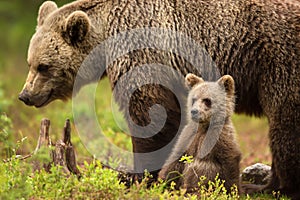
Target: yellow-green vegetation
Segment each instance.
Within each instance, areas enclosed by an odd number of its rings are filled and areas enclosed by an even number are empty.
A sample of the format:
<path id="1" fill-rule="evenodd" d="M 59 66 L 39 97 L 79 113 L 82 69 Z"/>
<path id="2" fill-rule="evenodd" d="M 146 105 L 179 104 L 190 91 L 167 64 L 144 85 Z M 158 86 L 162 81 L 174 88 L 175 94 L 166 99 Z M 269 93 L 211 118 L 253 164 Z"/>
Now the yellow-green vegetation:
<path id="1" fill-rule="evenodd" d="M 179 161 L 185 163 L 189 164 L 193 162 L 194 161 L 193 156 L 190 156 L 186 154 L 182 156 Z"/>
<path id="2" fill-rule="evenodd" d="M 200 189 L 198 195 L 186 194 L 185 190 L 175 190 L 173 182 L 167 190 L 165 183 L 161 181 L 153 183 L 151 187 L 147 187 L 147 182 L 150 177 L 150 173 L 145 173 L 145 179 L 140 183 L 135 183 L 129 188 L 119 181 L 118 177 L 118 173 L 109 169 L 102 168 L 101 163 L 94 160 L 90 163 L 85 162 L 81 168 L 82 176 L 79 178 L 74 175 L 65 174 L 60 166 L 52 166 L 49 173 L 43 169 L 39 171 L 33 172 L 31 163 L 22 161 L 15 155 L 6 162 L 0 163 L 0 199 L 18 199 L 22 198 L 39 199 L 196 199 L 202 197 L 206 199 L 236 199 L 239 197 L 235 187 L 228 195 L 222 181 L 217 178 L 214 182 L 210 182 L 208 187 L 202 186 L 201 182 L 205 180 L 205 176 L 200 178 L 199 183 Z"/>
<path id="3" fill-rule="evenodd" d="M 199 182 L 199 190 L 195 190 L 195 194 L 188 194 L 184 189 L 176 190 L 173 181 L 168 187 L 165 182 L 160 180 L 154 183 L 149 187 L 147 182 L 151 175 L 146 172 L 145 177 L 142 182 L 133 184 L 129 189 L 124 184 L 120 182 L 117 172 L 102 167 L 100 162 L 95 160 L 89 163 L 85 162 L 80 168 L 82 175 L 80 178 L 74 175 L 65 173 L 60 166 L 52 166 L 49 173 L 43 170 L 33 172 L 30 162 L 22 161 L 14 154 L 9 161 L 0 163 L 0 199 L 208 199 L 206 200 L 215 199 L 233 200 L 238 199 L 271 199 L 277 196 L 259 195 L 253 197 L 245 196 L 239 196 L 236 187 L 232 187 L 231 191 L 226 191 L 223 181 L 216 177 L 214 181 L 210 181 L 207 186 L 202 185 L 206 177 L 200 177 Z M 287 199 L 283 197 L 279 199 Z"/>

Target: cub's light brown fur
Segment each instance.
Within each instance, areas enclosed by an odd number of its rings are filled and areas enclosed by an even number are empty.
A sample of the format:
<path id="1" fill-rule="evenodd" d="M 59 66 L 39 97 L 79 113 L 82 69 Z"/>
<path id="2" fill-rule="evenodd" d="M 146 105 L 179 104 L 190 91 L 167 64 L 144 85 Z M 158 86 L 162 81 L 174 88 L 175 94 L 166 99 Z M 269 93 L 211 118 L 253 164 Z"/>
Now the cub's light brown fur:
<path id="1" fill-rule="evenodd" d="M 200 180 L 200 176 L 204 176 L 208 179 L 205 180 L 206 185 L 209 180 L 214 181 L 217 174 L 219 174 L 219 178 L 225 181 L 225 186 L 228 192 L 234 184 L 239 188 L 239 164 L 241 157 L 241 153 L 235 139 L 235 131 L 231 119 L 234 109 L 235 96 L 234 95 L 234 82 L 231 76 L 225 75 L 216 82 L 204 82 L 201 78 L 189 73 L 186 77 L 186 83 L 191 89 L 188 96 L 187 113 L 188 111 L 188 123 L 182 131 L 172 152 L 159 174 L 160 178 L 176 181 L 177 187 L 182 186 L 186 188 L 189 192 L 198 187 L 198 183 Z M 193 156 L 194 161 L 189 164 L 185 164 L 179 161 L 180 157 L 185 154 Z M 203 154 L 207 147 L 210 151 Z M 213 143 L 211 148 L 208 143 Z M 204 138 L 210 138 L 208 140 Z"/>

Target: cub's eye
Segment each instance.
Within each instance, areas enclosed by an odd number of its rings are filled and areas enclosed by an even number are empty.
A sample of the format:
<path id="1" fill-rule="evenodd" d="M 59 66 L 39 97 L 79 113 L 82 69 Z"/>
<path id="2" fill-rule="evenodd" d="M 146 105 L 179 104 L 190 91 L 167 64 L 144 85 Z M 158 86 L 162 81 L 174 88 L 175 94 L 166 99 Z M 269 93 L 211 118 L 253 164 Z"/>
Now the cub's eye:
<path id="1" fill-rule="evenodd" d="M 196 102 L 197 98 L 192 98 L 192 105 Z"/>
<path id="2" fill-rule="evenodd" d="M 44 64 L 41 64 L 37 67 L 37 71 L 41 73 L 46 72 L 48 71 L 49 67 L 49 66 Z"/>
<path id="3" fill-rule="evenodd" d="M 206 106 L 210 108 L 212 104 L 211 100 L 207 98 L 203 99 L 202 101 Z"/>

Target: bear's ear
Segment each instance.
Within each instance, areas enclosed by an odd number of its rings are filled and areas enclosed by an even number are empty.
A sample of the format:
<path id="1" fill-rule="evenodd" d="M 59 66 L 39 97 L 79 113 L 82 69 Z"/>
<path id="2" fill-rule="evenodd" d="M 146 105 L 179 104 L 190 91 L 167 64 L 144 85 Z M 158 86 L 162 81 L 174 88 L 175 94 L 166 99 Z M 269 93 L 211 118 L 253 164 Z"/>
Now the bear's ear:
<path id="1" fill-rule="evenodd" d="M 204 81 L 202 78 L 190 73 L 186 75 L 185 79 L 185 83 L 187 87 L 191 89 L 192 88 L 196 85 L 200 83 L 203 83 Z"/>
<path id="2" fill-rule="evenodd" d="M 227 94 L 228 95 L 233 96 L 235 92 L 235 87 L 233 78 L 229 75 L 225 75 L 221 77 L 217 82 L 222 88 L 223 86 L 225 90 Z"/>
<path id="3" fill-rule="evenodd" d="M 58 8 L 55 2 L 49 1 L 44 2 L 42 5 L 41 5 L 39 9 L 38 20 L 38 27 L 42 25 L 43 25 L 44 22 L 47 16 L 51 13 L 58 9 Z"/>
<path id="4" fill-rule="evenodd" d="M 63 37 L 66 41 L 72 45 L 75 45 L 83 41 L 85 38 L 90 29 L 90 20 L 87 15 L 87 14 L 82 11 L 75 11 L 67 17 L 65 24 Z"/>

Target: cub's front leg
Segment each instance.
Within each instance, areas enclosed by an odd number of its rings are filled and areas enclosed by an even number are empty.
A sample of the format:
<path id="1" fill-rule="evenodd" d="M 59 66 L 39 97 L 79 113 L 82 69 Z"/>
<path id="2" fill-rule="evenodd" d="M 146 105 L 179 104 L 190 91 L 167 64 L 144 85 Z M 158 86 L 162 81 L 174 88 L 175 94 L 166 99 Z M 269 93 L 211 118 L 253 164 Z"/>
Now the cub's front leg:
<path id="1" fill-rule="evenodd" d="M 185 164 L 176 160 L 170 164 L 164 165 L 160 172 L 159 173 L 158 177 L 162 179 L 167 181 L 168 184 L 170 184 L 173 180 L 176 184 L 175 188 L 178 189 L 182 184 L 182 174 L 184 170 L 185 166 Z"/>

